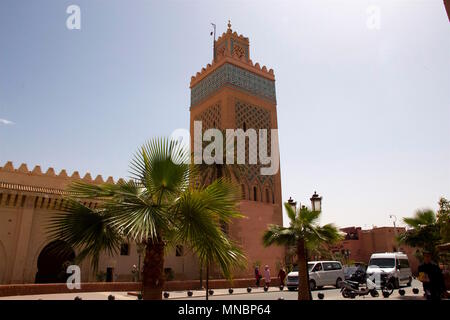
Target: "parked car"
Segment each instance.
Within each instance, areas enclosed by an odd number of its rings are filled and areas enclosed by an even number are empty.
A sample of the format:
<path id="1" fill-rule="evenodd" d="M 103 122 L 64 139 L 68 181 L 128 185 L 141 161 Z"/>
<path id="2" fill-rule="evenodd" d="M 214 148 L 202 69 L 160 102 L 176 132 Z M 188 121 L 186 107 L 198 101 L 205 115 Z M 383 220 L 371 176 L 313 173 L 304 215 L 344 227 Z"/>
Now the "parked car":
<path id="1" fill-rule="evenodd" d="M 388 252 L 384 253 L 376 253 L 372 254 L 369 263 L 367 270 L 367 275 L 371 277 L 375 276 L 375 281 L 377 276 L 379 277 L 378 279 L 382 282 L 388 280 L 393 282 L 394 288 L 398 288 L 402 285 L 410 286 L 412 281 L 412 274 L 407 255 L 401 252 Z"/>
<path id="2" fill-rule="evenodd" d="M 308 263 L 308 267 L 310 282 L 310 286 L 311 290 L 325 286 L 334 286 L 338 288 L 340 287 L 340 284 L 345 278 L 344 272 L 341 263 L 337 261 L 313 261 Z M 294 290 L 298 288 L 298 268 L 299 267 L 295 266 L 292 272 L 289 273 L 287 277 L 286 284 L 289 290 Z"/>

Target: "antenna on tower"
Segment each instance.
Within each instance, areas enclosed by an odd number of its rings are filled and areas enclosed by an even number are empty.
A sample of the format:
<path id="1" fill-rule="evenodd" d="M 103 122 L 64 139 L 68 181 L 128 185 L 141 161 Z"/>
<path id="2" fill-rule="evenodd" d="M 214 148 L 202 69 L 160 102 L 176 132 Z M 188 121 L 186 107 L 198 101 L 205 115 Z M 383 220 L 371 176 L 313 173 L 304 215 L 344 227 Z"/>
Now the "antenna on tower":
<path id="1" fill-rule="evenodd" d="M 213 26 L 213 31 L 210 32 L 210 35 L 213 36 L 213 61 L 215 61 L 216 57 L 215 43 L 216 41 L 216 25 L 213 23 L 210 24 Z"/>

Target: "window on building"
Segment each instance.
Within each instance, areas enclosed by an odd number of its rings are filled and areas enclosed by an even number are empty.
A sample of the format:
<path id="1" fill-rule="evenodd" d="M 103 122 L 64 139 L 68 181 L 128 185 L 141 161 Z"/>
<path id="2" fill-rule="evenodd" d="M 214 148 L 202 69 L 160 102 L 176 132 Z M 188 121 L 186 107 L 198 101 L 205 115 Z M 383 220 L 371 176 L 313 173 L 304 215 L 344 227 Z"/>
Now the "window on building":
<path id="1" fill-rule="evenodd" d="M 183 256 L 184 254 L 184 247 L 181 245 L 177 245 L 176 248 L 176 256 L 179 257 Z"/>
<path id="2" fill-rule="evenodd" d="M 253 199 L 254 201 L 258 201 L 257 194 L 257 190 L 256 186 L 254 187 L 253 188 Z"/>
<path id="3" fill-rule="evenodd" d="M 269 203 L 270 203 L 270 197 L 269 190 L 267 187 L 265 190 L 266 198 L 266 202 Z"/>
<path id="4" fill-rule="evenodd" d="M 25 195 L 22 195 L 21 201 L 21 205 L 19 206 L 24 207 L 25 203 L 26 197 Z"/>
<path id="5" fill-rule="evenodd" d="M 130 252 L 130 247 L 128 243 L 122 243 L 120 249 L 120 255 L 123 256 L 129 256 Z"/>

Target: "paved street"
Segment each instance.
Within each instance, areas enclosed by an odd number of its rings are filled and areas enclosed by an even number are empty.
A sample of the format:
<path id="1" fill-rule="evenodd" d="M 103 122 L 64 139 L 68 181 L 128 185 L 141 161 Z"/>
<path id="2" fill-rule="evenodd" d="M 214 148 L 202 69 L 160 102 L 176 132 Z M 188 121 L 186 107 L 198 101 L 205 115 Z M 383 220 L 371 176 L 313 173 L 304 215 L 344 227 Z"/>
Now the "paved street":
<path id="1" fill-rule="evenodd" d="M 246 288 L 236 288 L 231 296 L 228 292 L 228 289 L 220 289 L 214 290 L 214 295 L 210 296 L 210 300 L 275 300 L 282 298 L 285 300 L 297 300 L 297 291 L 281 291 L 275 287 L 266 292 L 261 288 L 253 288 L 251 293 L 247 293 Z M 77 295 L 84 300 L 106 300 L 110 294 L 114 295 L 116 300 L 137 300 L 136 296 L 128 294 L 127 292 L 90 292 L 86 293 L 73 293 L 55 294 L 39 295 L 0 297 L 0 300 L 73 300 Z M 397 299 L 419 300 L 423 299 L 423 293 L 421 289 L 421 284 L 418 280 L 413 280 L 412 287 L 402 287 L 406 292 L 405 296 L 401 297 L 396 289 L 389 299 Z M 205 300 L 205 291 L 201 291 L 195 290 L 192 297 L 187 297 L 187 291 L 176 291 L 170 292 L 169 299 L 180 300 Z M 320 290 L 313 291 L 313 300 L 319 300 L 317 296 L 320 291 L 325 294 L 324 300 L 344 300 L 340 293 L 340 290 L 332 287 L 326 287 Z M 380 296 L 373 299 L 370 295 L 363 297 L 358 297 L 354 300 L 360 300 L 364 299 L 371 300 L 384 300 L 380 291 Z M 420 293 L 416 295 L 411 290 L 416 287 L 420 289 Z"/>
<path id="2" fill-rule="evenodd" d="M 252 293 L 248 294 L 245 289 L 235 289 L 235 291 L 232 295 L 228 294 L 227 290 L 220 290 L 216 295 L 216 289 L 213 296 L 209 296 L 211 300 L 230 300 L 228 299 L 237 300 L 275 300 L 282 298 L 285 300 L 297 300 L 298 295 L 297 291 L 286 291 L 288 290 L 281 291 L 277 288 L 271 288 L 270 292 L 265 292 L 260 288 L 258 289 L 253 289 Z M 405 294 L 402 298 L 396 289 L 390 297 L 388 299 L 406 299 L 410 300 L 423 299 L 423 295 L 421 283 L 414 279 L 411 287 L 401 287 L 405 290 Z M 340 290 L 333 287 L 326 287 L 322 289 L 311 292 L 314 300 L 319 300 L 317 296 L 319 292 L 324 293 L 324 300 L 344 300 L 340 292 Z M 182 297 L 174 297 L 171 299 L 196 300 L 201 300 L 205 299 L 205 293 L 201 291 L 202 297 L 197 296 L 190 298 L 186 297 L 185 291 Z M 358 297 L 354 300 L 360 300 L 364 299 L 373 300 L 383 300 L 380 290 L 380 296 L 376 298 L 372 298 L 370 295 L 363 297 Z M 420 288 L 420 293 L 416 295 L 411 291 L 415 287 Z"/>

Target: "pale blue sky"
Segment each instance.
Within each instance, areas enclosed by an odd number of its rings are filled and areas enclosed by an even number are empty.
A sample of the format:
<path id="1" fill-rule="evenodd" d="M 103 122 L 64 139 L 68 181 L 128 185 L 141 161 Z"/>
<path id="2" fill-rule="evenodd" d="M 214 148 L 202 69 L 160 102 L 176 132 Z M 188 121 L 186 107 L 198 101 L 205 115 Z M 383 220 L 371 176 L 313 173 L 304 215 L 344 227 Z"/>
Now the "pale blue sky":
<path id="1" fill-rule="evenodd" d="M 189 78 L 211 61 L 210 21 L 217 24 L 219 34 L 226 30 L 227 19 L 231 19 L 234 30 L 250 38 L 251 60 L 274 69 L 276 78 L 283 196 L 285 201 L 291 196 L 304 203 L 315 189 L 324 197 L 322 222 L 335 222 L 341 227 L 355 225 L 364 227 L 390 225 L 389 213 L 399 217 L 412 215 L 416 208 L 435 207 L 440 196 L 450 197 L 450 26 L 442 0 L 332 1 L 131 1 L 71 0 L 35 1 L 1 0 L 0 7 L 0 118 L 14 123 L 0 120 L 0 166 L 10 159 L 17 166 L 24 161 L 31 170 L 35 164 L 56 169 L 127 178 L 128 163 L 137 147 L 149 138 L 169 135 L 175 128 L 189 128 Z M 66 8 L 73 3 L 81 7 L 81 30 L 67 30 L 66 25 Z M 377 5 L 381 11 L 380 30 L 370 30 L 366 25 L 368 5 Z"/>

